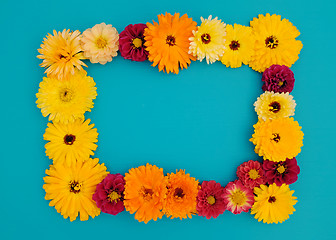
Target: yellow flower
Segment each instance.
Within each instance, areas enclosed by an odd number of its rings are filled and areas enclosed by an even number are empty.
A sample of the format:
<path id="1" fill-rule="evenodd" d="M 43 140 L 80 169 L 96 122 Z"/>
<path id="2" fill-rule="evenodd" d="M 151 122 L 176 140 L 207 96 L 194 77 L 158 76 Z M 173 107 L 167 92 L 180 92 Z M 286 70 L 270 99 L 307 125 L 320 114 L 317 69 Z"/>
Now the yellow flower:
<path id="1" fill-rule="evenodd" d="M 97 24 L 93 27 L 86 30 L 82 33 L 81 41 L 81 45 L 84 52 L 84 57 L 90 59 L 91 63 L 96 63 L 105 64 L 112 61 L 112 57 L 116 57 L 119 45 L 119 35 L 116 29 L 110 24 L 106 25 L 105 23 L 100 23 L 102 24 Z"/>
<path id="2" fill-rule="evenodd" d="M 192 31 L 193 36 L 189 38 L 190 42 L 189 53 L 196 57 L 197 55 L 197 59 L 201 61 L 205 58 L 208 64 L 216 61 L 220 59 L 224 52 L 225 48 L 225 39 L 226 31 L 225 26 L 227 25 L 216 18 L 212 19 L 211 14 L 207 19 L 201 18 L 202 23 L 197 29 Z"/>
<path id="3" fill-rule="evenodd" d="M 74 221 L 80 213 L 80 220 L 83 221 L 88 220 L 89 216 L 93 217 L 100 215 L 100 210 L 92 199 L 92 196 L 96 189 L 96 185 L 100 183 L 107 175 L 108 173 L 104 164 L 99 164 L 97 158 L 94 159 L 90 159 L 85 162 L 79 161 L 71 167 L 58 163 L 51 165 L 49 170 L 45 170 L 47 175 L 44 179 L 45 184 L 43 186 L 46 192 L 45 200 L 50 200 L 49 206 L 54 206 L 58 213 L 60 213 L 65 219 L 69 217 L 70 221 Z"/>
<path id="4" fill-rule="evenodd" d="M 133 168 L 129 170 L 129 172 L 125 174 L 125 182 L 126 180 L 124 195 L 124 203 L 126 210 L 130 212 L 131 214 L 135 213 L 135 218 L 140 222 L 144 222 L 146 223 L 151 220 L 155 221 L 159 218 L 161 219 L 163 215 L 162 210 L 167 191 L 167 181 L 163 173 L 163 169 L 158 167 L 154 165 L 147 164 L 146 166 L 141 166 L 137 168 Z"/>
<path id="5" fill-rule="evenodd" d="M 84 114 L 86 111 L 90 111 L 93 106 L 93 99 L 95 99 L 97 95 L 96 90 L 95 83 L 92 78 L 83 73 L 77 73 L 69 78 L 67 81 L 59 81 L 54 78 L 44 78 L 40 85 L 39 91 L 36 95 L 37 99 L 37 107 L 40 108 L 44 117 L 49 116 L 50 121 L 67 123 L 69 122 L 73 122 L 77 119 L 84 119 Z"/>
<path id="6" fill-rule="evenodd" d="M 196 29 L 196 22 L 195 22 L 185 14 L 181 18 L 178 12 L 172 16 L 169 12 L 164 15 L 158 15 L 159 24 L 153 21 L 153 24 L 147 22 L 147 27 L 144 32 L 146 49 L 149 53 L 148 57 L 149 61 L 153 62 L 153 66 L 158 65 L 159 71 L 173 72 L 178 75 L 179 67 L 183 68 L 187 68 L 191 62 L 191 60 L 196 60 L 192 55 L 188 54 L 189 45 L 190 43 L 189 39 L 192 35 L 192 31 Z"/>
<path id="7" fill-rule="evenodd" d="M 168 189 L 167 197 L 163 211 L 168 217 L 175 218 L 188 218 L 186 217 L 192 218 L 192 214 L 196 214 L 196 199 L 198 192 L 199 188 L 198 181 L 194 178 L 187 174 L 183 170 L 179 170 L 176 174 L 172 173 L 167 175 L 168 183 L 167 187 Z"/>
<path id="8" fill-rule="evenodd" d="M 61 32 L 52 31 L 54 35 L 49 34 L 44 39 L 43 43 L 38 51 L 41 55 L 36 56 L 41 59 L 44 61 L 39 65 L 47 68 L 45 72 L 49 78 L 55 78 L 59 80 L 66 80 L 69 76 L 74 75 L 77 70 L 84 71 L 82 66 L 87 66 L 80 60 L 84 58 L 81 52 L 80 42 L 79 38 L 80 32 L 77 30 L 73 32 L 65 29 Z"/>
<path id="9" fill-rule="evenodd" d="M 258 123 L 254 125 L 255 131 L 250 140 L 255 146 L 255 152 L 264 158 L 275 162 L 284 161 L 288 158 L 290 159 L 297 156 L 300 152 L 303 145 L 303 133 L 297 121 L 294 121 L 293 118 L 278 118 L 280 119 L 268 120 L 264 121 L 261 119 L 259 119 Z"/>
<path id="10" fill-rule="evenodd" d="M 46 155 L 51 159 L 53 159 L 53 163 L 59 163 L 63 164 L 65 163 L 70 166 L 78 161 L 86 161 L 92 155 L 94 150 L 96 150 L 97 146 L 96 144 L 98 135 L 97 129 L 93 128 L 94 124 L 89 125 L 91 119 L 89 119 L 84 122 L 81 120 L 77 120 L 73 123 L 63 124 L 65 123 L 48 123 L 48 127 L 44 135 L 44 140 L 50 141 L 45 145 L 46 151 Z"/>
<path id="11" fill-rule="evenodd" d="M 256 17 L 249 23 L 252 28 L 252 33 L 255 40 L 254 49 L 254 53 L 249 64 L 251 68 L 259 72 L 263 72 L 267 68 L 274 64 L 290 66 L 295 63 L 302 48 L 302 44 L 301 41 L 294 39 L 300 35 L 300 33 L 296 27 L 286 19 L 281 20 L 281 15 L 271 15 L 267 13 L 266 16 L 260 14 L 257 19 Z"/>
<path id="12" fill-rule="evenodd" d="M 242 66 L 242 64 L 247 64 L 250 60 L 253 53 L 253 45 L 252 28 L 244 26 L 238 24 L 234 24 L 234 26 L 230 25 L 226 25 L 226 32 L 225 51 L 220 61 L 227 66 L 226 67 L 236 68 Z"/>
<path id="13" fill-rule="evenodd" d="M 280 187 L 274 183 L 268 187 L 266 185 L 262 185 L 254 188 L 255 198 L 255 202 L 251 210 L 251 214 L 255 214 L 255 218 L 259 221 L 263 220 L 264 223 L 276 223 L 280 222 L 281 223 L 289 218 L 289 215 L 292 214 L 295 210 L 293 206 L 297 203 L 296 197 L 292 196 L 295 191 L 290 191 L 289 186 L 283 183 Z"/>
<path id="14" fill-rule="evenodd" d="M 260 96 L 254 104 L 255 108 L 255 110 L 257 113 L 259 118 L 262 118 L 263 120 L 280 118 L 284 118 L 295 115 L 294 114 L 296 104 L 294 100 L 293 101 L 293 96 L 288 93 L 279 93 L 269 92 L 267 91 L 261 95 Z"/>

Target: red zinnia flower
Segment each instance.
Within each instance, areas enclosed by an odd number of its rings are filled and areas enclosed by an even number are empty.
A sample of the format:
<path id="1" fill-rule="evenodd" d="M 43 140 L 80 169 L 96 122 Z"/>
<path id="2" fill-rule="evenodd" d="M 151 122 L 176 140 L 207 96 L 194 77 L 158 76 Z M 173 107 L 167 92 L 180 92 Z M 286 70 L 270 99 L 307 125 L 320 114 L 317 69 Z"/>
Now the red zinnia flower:
<path id="1" fill-rule="evenodd" d="M 258 187 L 266 182 L 264 177 L 263 170 L 261 164 L 257 161 L 250 160 L 247 162 L 245 162 L 238 167 L 236 173 L 239 179 L 243 184 L 245 186 L 252 189 L 255 187 Z"/>
<path id="2" fill-rule="evenodd" d="M 144 37 L 144 30 L 147 26 L 144 24 L 133 24 L 135 25 L 130 24 L 120 33 L 119 38 L 119 50 L 121 54 L 121 56 L 125 58 L 126 59 L 130 59 L 134 61 L 143 61 L 147 60 L 148 56 L 148 52 L 145 50 L 144 43 L 145 42 Z"/>
<path id="3" fill-rule="evenodd" d="M 205 217 L 208 219 L 212 218 L 210 217 L 216 218 L 225 211 L 226 208 L 223 196 L 224 192 L 224 188 L 219 184 L 221 183 L 216 183 L 216 182 L 212 180 L 210 181 L 203 181 L 201 188 L 198 192 L 196 210 L 198 211 L 198 215 L 201 216 Z"/>
<path id="4" fill-rule="evenodd" d="M 299 165 L 298 167 L 296 158 L 288 159 L 287 157 L 286 161 L 279 162 L 275 162 L 267 160 L 264 161 L 262 166 L 264 171 L 265 171 L 265 177 L 268 183 L 270 184 L 274 183 L 278 186 L 280 186 L 284 183 L 288 185 L 293 183 L 297 181 L 300 170 Z"/>
<path id="5" fill-rule="evenodd" d="M 123 201 L 124 199 L 124 190 L 125 182 L 124 177 L 120 174 L 108 174 L 102 182 L 98 184 L 96 188 L 96 192 L 93 194 L 92 198 L 97 204 L 98 208 L 100 208 L 102 212 L 107 213 L 115 215 L 125 210 Z"/>
<path id="6" fill-rule="evenodd" d="M 294 78 L 294 74 L 289 67 L 288 67 L 284 65 L 272 65 L 264 71 L 262 78 L 264 85 L 262 86 L 262 90 L 264 91 L 283 92 L 289 92 L 289 93 L 293 90 L 294 86 L 295 79 Z"/>

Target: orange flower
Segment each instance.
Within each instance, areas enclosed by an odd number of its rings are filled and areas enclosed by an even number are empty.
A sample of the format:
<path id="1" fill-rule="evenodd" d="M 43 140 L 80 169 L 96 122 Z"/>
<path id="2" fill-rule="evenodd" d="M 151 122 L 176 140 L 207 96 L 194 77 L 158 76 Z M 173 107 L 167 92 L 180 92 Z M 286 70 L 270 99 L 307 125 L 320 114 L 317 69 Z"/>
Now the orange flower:
<path id="1" fill-rule="evenodd" d="M 284 161 L 288 158 L 289 159 L 297 156 L 300 152 L 303 145 L 303 133 L 297 121 L 292 118 L 279 118 L 281 119 L 268 120 L 264 121 L 261 119 L 259 119 L 258 123 L 254 125 L 255 131 L 250 140 L 252 142 L 255 144 L 255 151 L 259 156 L 263 156 L 265 160 L 267 159 L 275 162 Z"/>
<path id="2" fill-rule="evenodd" d="M 159 71 L 163 70 L 168 73 L 173 72 L 177 74 L 179 71 L 179 65 L 182 69 L 188 67 L 192 60 L 196 60 L 192 55 L 188 54 L 190 42 L 189 38 L 193 36 L 192 30 L 196 30 L 196 22 L 195 22 L 185 14 L 180 19 L 180 13 L 175 13 L 173 17 L 170 13 L 166 13 L 166 15 L 158 15 L 159 24 L 153 21 L 153 24 L 147 22 L 147 27 L 144 32 L 146 49 L 149 53 L 148 57 L 149 61 L 153 62 L 153 66 L 158 65 Z"/>
<path id="3" fill-rule="evenodd" d="M 179 170 L 176 174 L 172 173 L 167 175 L 168 183 L 167 187 L 168 191 L 165 205 L 163 210 L 168 217 L 175 218 L 180 218 L 180 219 L 189 217 L 190 218 L 192 217 L 191 214 L 196 213 L 196 199 L 199 189 L 198 180 L 192 177 L 191 178 L 189 174 L 185 174 L 185 170 Z"/>
<path id="4" fill-rule="evenodd" d="M 125 198 L 124 203 L 126 210 L 130 212 L 131 214 L 135 213 L 135 218 L 140 222 L 147 222 L 153 219 L 155 221 L 163 216 L 162 210 L 165 198 L 167 191 L 166 184 L 167 186 L 167 180 L 164 176 L 163 169 L 158 167 L 154 165 L 147 164 L 146 166 L 141 166 L 137 168 L 133 168 L 128 171 L 130 172 L 125 174 L 125 181 L 126 181 L 124 194 Z"/>

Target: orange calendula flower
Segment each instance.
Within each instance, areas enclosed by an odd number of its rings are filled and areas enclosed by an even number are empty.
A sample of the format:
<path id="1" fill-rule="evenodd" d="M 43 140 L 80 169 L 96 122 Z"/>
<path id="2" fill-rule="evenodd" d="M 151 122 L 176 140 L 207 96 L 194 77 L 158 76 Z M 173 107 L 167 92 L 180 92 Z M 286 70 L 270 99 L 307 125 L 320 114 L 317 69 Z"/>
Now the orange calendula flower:
<path id="1" fill-rule="evenodd" d="M 189 217 L 190 219 L 196 212 L 196 198 L 198 194 L 199 187 L 198 182 L 199 181 L 192 177 L 191 178 L 189 174 L 185 174 L 185 170 L 179 170 L 176 174 L 172 173 L 167 175 L 168 183 L 168 191 L 166 200 L 165 205 L 163 210 L 168 217 L 175 218 L 180 218 L 180 219 Z"/>
<path id="2" fill-rule="evenodd" d="M 280 119 L 268 120 L 264 121 L 261 119 L 259 119 L 258 123 L 254 125 L 255 131 L 250 140 L 252 142 L 255 144 L 255 152 L 264 158 L 275 162 L 284 161 L 288 158 L 290 159 L 297 156 L 300 152 L 303 145 L 303 137 L 304 135 L 297 121 L 292 118 L 278 118 Z"/>
<path id="3" fill-rule="evenodd" d="M 126 210 L 130 212 L 131 214 L 135 213 L 135 218 L 140 222 L 144 222 L 146 223 L 151 220 L 155 221 L 163 216 L 162 210 L 167 191 L 167 180 L 164 176 L 163 169 L 158 167 L 154 165 L 147 164 L 146 166 L 141 166 L 137 168 L 133 168 L 129 170 L 129 172 L 125 174 L 125 182 L 126 180 L 124 195 L 124 203 Z"/>
<path id="4" fill-rule="evenodd" d="M 175 13 L 173 16 L 169 13 L 158 15 L 159 24 L 153 21 L 153 24 L 147 23 L 147 28 L 144 33 L 146 49 L 149 53 L 148 57 L 149 61 L 153 62 L 153 66 L 158 65 L 159 71 L 163 70 L 168 73 L 173 72 L 177 74 L 179 71 L 179 67 L 183 68 L 187 68 L 190 63 L 195 60 L 195 57 L 190 54 L 188 54 L 190 42 L 189 38 L 193 36 L 192 30 L 196 31 L 196 22 L 195 22 L 185 14 L 181 18 L 179 13 Z"/>

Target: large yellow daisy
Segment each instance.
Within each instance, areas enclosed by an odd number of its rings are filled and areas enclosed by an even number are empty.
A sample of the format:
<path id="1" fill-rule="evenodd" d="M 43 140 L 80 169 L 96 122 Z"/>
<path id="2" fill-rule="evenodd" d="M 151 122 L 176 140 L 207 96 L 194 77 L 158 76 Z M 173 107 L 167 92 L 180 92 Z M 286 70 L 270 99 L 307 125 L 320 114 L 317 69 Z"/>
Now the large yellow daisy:
<path id="1" fill-rule="evenodd" d="M 255 39 L 254 50 L 249 66 L 253 69 L 259 72 L 263 72 L 267 68 L 274 64 L 290 66 L 295 63 L 302 48 L 302 44 L 301 41 L 294 39 L 300 35 L 300 33 L 296 27 L 286 19 L 281 20 L 281 16 L 275 14 L 271 16 L 268 12 L 265 16 L 261 14 L 250 22 L 250 26 L 252 27 L 252 34 Z"/>
<path id="2" fill-rule="evenodd" d="M 97 146 L 96 144 L 98 135 L 97 129 L 93 128 L 94 124 L 89 125 L 91 119 L 89 119 L 84 122 L 83 120 L 77 120 L 73 123 L 63 124 L 65 123 L 48 123 L 48 127 L 44 135 L 44 140 L 50 141 L 45 145 L 46 151 L 46 155 L 56 163 L 65 163 L 70 166 L 78 161 L 86 161 L 92 155 L 94 150 L 96 150 Z"/>
<path id="3" fill-rule="evenodd" d="M 153 66 L 158 65 L 159 71 L 164 70 L 162 71 L 177 73 L 179 72 L 179 67 L 183 68 L 187 68 L 191 62 L 191 61 L 196 59 L 188 53 L 189 46 L 190 42 L 189 39 L 192 35 L 192 31 L 196 29 L 196 22 L 195 22 L 185 14 L 181 18 L 178 12 L 173 15 L 169 13 L 158 15 L 159 24 L 153 21 L 153 24 L 147 22 L 147 27 L 144 32 L 146 49 L 149 53 L 148 57 L 149 61 L 153 62 Z"/>
<path id="4" fill-rule="evenodd" d="M 86 111 L 90 111 L 93 106 L 93 99 L 95 99 L 97 95 L 95 84 L 94 80 L 85 73 L 77 73 L 72 76 L 66 81 L 59 81 L 55 78 L 44 78 L 40 85 L 39 91 L 36 95 L 37 99 L 37 107 L 41 109 L 42 115 L 45 117 L 49 115 L 49 121 L 60 122 L 64 123 L 73 122 L 77 119 L 84 119 L 84 114 Z"/>
<path id="5" fill-rule="evenodd" d="M 227 66 L 226 67 L 236 68 L 242 66 L 242 64 L 247 64 L 250 60 L 253 53 L 253 45 L 254 43 L 252 35 L 252 28 L 244 26 L 238 24 L 234 24 L 234 26 L 230 25 L 226 25 L 226 32 L 225 51 L 220 61 Z"/>
<path id="6" fill-rule="evenodd" d="M 51 206 L 55 206 L 57 212 L 61 214 L 65 219 L 69 217 L 70 221 L 74 221 L 80 213 L 80 220 L 83 221 L 88 220 L 89 216 L 93 217 L 100 215 L 100 210 L 92 199 L 92 196 L 96 189 L 96 185 L 100 183 L 107 175 L 108 173 L 104 164 L 99 164 L 97 158 L 82 162 L 84 161 L 78 161 L 70 167 L 63 164 L 58 163 L 51 165 L 49 170 L 45 170 L 47 175 L 44 179 L 45 184 L 43 186 L 46 192 L 45 200 L 51 200 L 49 204 Z"/>
<path id="7" fill-rule="evenodd" d="M 226 24 L 220 20 L 218 20 L 216 16 L 213 20 L 211 14 L 207 19 L 201 18 L 202 24 L 198 26 L 196 31 L 193 31 L 193 36 L 189 39 L 190 41 L 189 54 L 191 54 L 201 61 L 205 58 L 208 64 L 216 61 L 220 59 L 224 52 L 225 48 L 225 40 L 226 30 L 225 28 Z"/>
<path id="8" fill-rule="evenodd" d="M 263 185 L 254 188 L 255 198 L 255 202 L 251 209 L 251 214 L 255 214 L 254 217 L 260 221 L 262 220 L 265 223 L 276 223 L 280 222 L 281 223 L 289 218 L 289 215 L 292 214 L 295 210 L 293 206 L 297 203 L 296 197 L 291 195 L 295 192 L 290 190 L 288 185 L 283 184 L 279 187 L 274 183 L 269 186 Z"/>
<path id="9" fill-rule="evenodd" d="M 49 78 L 55 78 L 59 80 L 66 80 L 69 76 L 74 75 L 77 70 L 84 71 L 82 66 L 87 66 L 80 59 L 84 59 L 80 45 L 80 40 L 79 38 L 80 32 L 77 30 L 73 32 L 65 29 L 61 32 L 52 31 L 54 35 L 49 34 L 44 39 L 43 43 L 38 51 L 41 55 L 36 56 L 41 59 L 44 61 L 39 65 L 47 68 L 45 72 Z"/>

